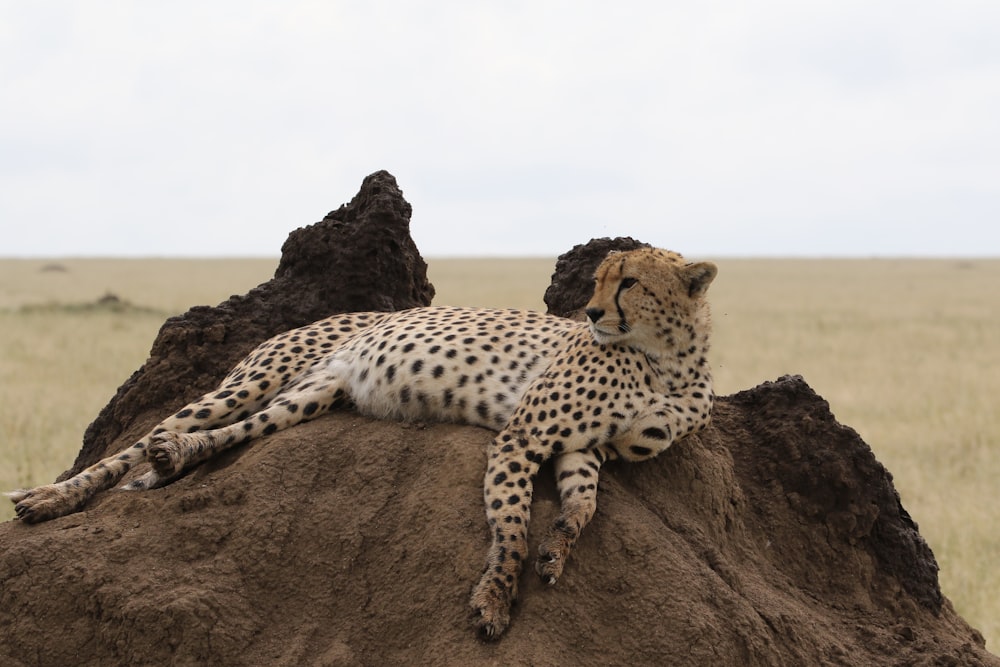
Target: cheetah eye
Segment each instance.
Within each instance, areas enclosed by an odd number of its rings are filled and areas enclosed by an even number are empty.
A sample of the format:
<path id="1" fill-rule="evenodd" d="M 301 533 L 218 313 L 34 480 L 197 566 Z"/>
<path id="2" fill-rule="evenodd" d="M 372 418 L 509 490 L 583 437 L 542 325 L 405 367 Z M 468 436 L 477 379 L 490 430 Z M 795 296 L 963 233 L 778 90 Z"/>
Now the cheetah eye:
<path id="1" fill-rule="evenodd" d="M 637 283 L 637 279 L 630 277 L 626 277 L 621 280 L 620 285 L 620 289 L 627 289 L 631 287 Z"/>

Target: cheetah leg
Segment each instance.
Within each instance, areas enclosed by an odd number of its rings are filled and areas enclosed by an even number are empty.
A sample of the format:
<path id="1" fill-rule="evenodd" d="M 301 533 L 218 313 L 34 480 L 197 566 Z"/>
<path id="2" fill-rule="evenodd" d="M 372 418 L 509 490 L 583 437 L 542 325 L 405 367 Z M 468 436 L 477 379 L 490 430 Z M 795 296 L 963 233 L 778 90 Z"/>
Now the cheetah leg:
<path id="1" fill-rule="evenodd" d="M 27 523 L 35 523 L 65 515 L 77 511 L 97 493 L 111 487 L 125 475 L 133 466 L 145 460 L 148 438 L 145 438 L 124 451 L 102 460 L 73 477 L 63 481 L 37 487 L 5 493 L 15 504 L 15 512 L 18 518 Z"/>
<path id="2" fill-rule="evenodd" d="M 270 396 L 262 395 L 257 402 L 221 393 L 217 390 L 207 394 L 157 425 L 154 430 L 127 449 L 100 461 L 67 480 L 33 488 L 14 491 L 5 494 L 15 503 L 15 512 L 18 518 L 28 523 L 34 523 L 76 512 L 99 492 L 111 487 L 119 481 L 134 467 L 147 459 L 147 449 L 151 440 L 156 434 L 166 431 L 184 431 L 232 421 L 236 412 L 254 408 Z M 144 484 L 133 482 L 127 488 L 150 488 Z"/>
<path id="3" fill-rule="evenodd" d="M 605 456 L 595 449 L 566 453 L 555 459 L 554 464 L 561 504 L 561 514 L 554 522 L 546 538 L 541 542 L 535 568 L 540 577 L 548 584 L 553 585 L 561 575 L 569 556 L 583 529 L 593 517 L 597 506 L 598 473 Z"/>
<path id="4" fill-rule="evenodd" d="M 151 440 L 167 432 L 187 432 L 216 428 L 239 421 L 243 423 L 247 416 L 265 406 L 280 392 L 288 392 L 289 387 L 277 383 L 267 390 L 257 386 L 252 393 L 242 390 L 247 386 L 245 376 L 272 341 L 268 341 L 233 369 L 216 389 L 204 395 L 161 423 L 151 432 L 126 450 L 98 462 L 70 479 L 29 489 L 22 489 L 6 493 L 14 504 L 17 517 L 28 523 L 38 522 L 69 514 L 78 510 L 97 493 L 111 487 L 136 465 L 145 461 Z M 164 476 L 155 470 L 122 488 L 133 490 L 145 489 L 164 485 L 177 475 L 168 469 Z M 338 319 L 339 331 L 346 336 L 371 324 L 367 320 L 372 314 L 363 313 L 354 318 L 346 315 Z M 311 375 L 307 372 L 298 378 L 302 388 L 307 386 Z"/>
<path id="5" fill-rule="evenodd" d="M 185 433 L 165 431 L 154 434 L 148 448 L 148 456 L 153 469 L 130 486 L 137 489 L 161 486 L 179 476 L 185 468 L 202 462 L 236 445 L 282 430 L 324 414 L 346 397 L 344 381 L 336 378 L 325 379 L 304 384 L 292 392 L 282 394 L 266 408 L 237 423 L 215 429 Z"/>
<path id="6" fill-rule="evenodd" d="M 171 438 L 163 433 L 190 433 L 198 431 L 210 431 L 244 422 L 265 408 L 280 394 L 291 395 L 296 384 L 300 382 L 305 386 L 314 375 L 308 372 L 287 385 L 274 384 L 269 390 L 254 395 L 240 388 L 245 386 L 244 374 L 253 357 L 249 357 L 232 371 L 218 388 L 186 406 L 177 413 L 159 424 L 144 440 L 148 443 Z M 162 476 L 155 469 L 131 481 L 120 489 L 131 491 L 147 490 L 164 486 L 178 477 L 180 471 Z"/>
<path id="7" fill-rule="evenodd" d="M 529 447 L 528 437 L 502 433 L 490 445 L 489 462 L 484 484 L 484 496 L 488 523 L 493 534 L 492 543 L 487 555 L 485 571 L 474 590 L 470 601 L 477 633 L 482 639 L 491 640 L 498 638 L 510 623 L 510 607 L 517 596 L 518 579 L 523 561 L 527 555 L 527 535 L 533 486 L 533 476 L 545 457 Z"/>

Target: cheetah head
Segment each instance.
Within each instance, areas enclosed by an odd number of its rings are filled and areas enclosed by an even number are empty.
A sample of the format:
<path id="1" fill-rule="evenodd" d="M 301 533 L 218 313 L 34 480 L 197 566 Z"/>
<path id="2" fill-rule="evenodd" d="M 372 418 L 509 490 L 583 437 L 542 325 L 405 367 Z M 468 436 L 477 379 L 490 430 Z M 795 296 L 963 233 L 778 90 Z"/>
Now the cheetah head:
<path id="1" fill-rule="evenodd" d="M 695 344 L 699 338 L 707 339 L 710 317 L 705 293 L 717 273 L 717 266 L 708 262 L 687 263 L 678 253 L 652 248 L 644 248 L 626 252 L 613 252 L 600 264 L 595 273 L 595 291 L 585 310 L 592 335 L 599 344 L 625 344 L 653 353 L 667 349 L 682 351 Z"/>

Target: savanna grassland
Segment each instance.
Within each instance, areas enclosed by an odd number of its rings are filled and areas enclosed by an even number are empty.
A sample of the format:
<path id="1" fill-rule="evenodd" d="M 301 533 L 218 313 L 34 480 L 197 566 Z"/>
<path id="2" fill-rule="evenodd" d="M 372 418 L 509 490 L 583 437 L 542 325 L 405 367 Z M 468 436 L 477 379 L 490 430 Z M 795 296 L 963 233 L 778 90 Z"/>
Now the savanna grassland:
<path id="1" fill-rule="evenodd" d="M 839 420 L 857 430 L 893 475 L 902 501 L 939 559 L 942 587 L 961 615 L 982 631 L 992 652 L 1000 645 L 1000 569 L 994 564 L 1000 549 L 1000 506 L 994 497 L 1000 470 L 1000 260 L 774 260 L 716 259 L 721 272 L 710 291 L 715 321 L 713 356 L 717 393 L 728 394 L 786 374 L 801 374 L 829 403 Z M 26 260 L 0 259 L 0 488 L 9 489 L 49 482 L 70 466 L 80 446 L 83 430 L 145 358 L 163 320 L 194 305 L 213 305 L 271 278 L 277 260 L 101 260 L 91 259 Z M 554 265 L 552 260 L 428 260 L 438 305 L 500 306 L 539 308 Z M 0 521 L 13 517 L 10 504 L 0 505 Z"/>

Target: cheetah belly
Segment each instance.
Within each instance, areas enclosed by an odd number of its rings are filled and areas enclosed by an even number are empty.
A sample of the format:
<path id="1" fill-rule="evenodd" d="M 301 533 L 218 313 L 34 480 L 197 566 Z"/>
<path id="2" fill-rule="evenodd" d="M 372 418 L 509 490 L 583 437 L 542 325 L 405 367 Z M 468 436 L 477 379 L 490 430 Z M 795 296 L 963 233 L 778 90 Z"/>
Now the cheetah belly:
<path id="1" fill-rule="evenodd" d="M 454 333 L 447 329 L 437 332 L 414 334 L 405 315 L 387 323 L 367 329 L 334 353 L 328 362 L 327 372 L 346 381 L 348 393 L 360 412 L 380 419 L 427 420 L 467 423 L 497 430 L 506 424 L 529 384 L 542 373 L 559 340 L 573 325 L 566 320 L 544 316 L 542 326 L 521 328 L 512 325 L 494 331 L 496 320 L 483 319 L 480 311 L 480 318 Z M 500 317 L 509 311 L 491 311 Z"/>
<path id="2" fill-rule="evenodd" d="M 359 412 L 381 419 L 392 419 L 413 421 L 426 420 L 467 423 L 498 430 L 505 425 L 518 404 L 527 386 L 538 373 L 504 377 L 483 372 L 463 370 L 456 365 L 447 368 L 440 378 L 412 372 L 405 366 L 396 372 L 393 381 L 374 375 L 375 366 L 370 359 L 351 360 L 331 359 L 329 367 L 332 372 L 347 378 L 349 394 Z"/>

